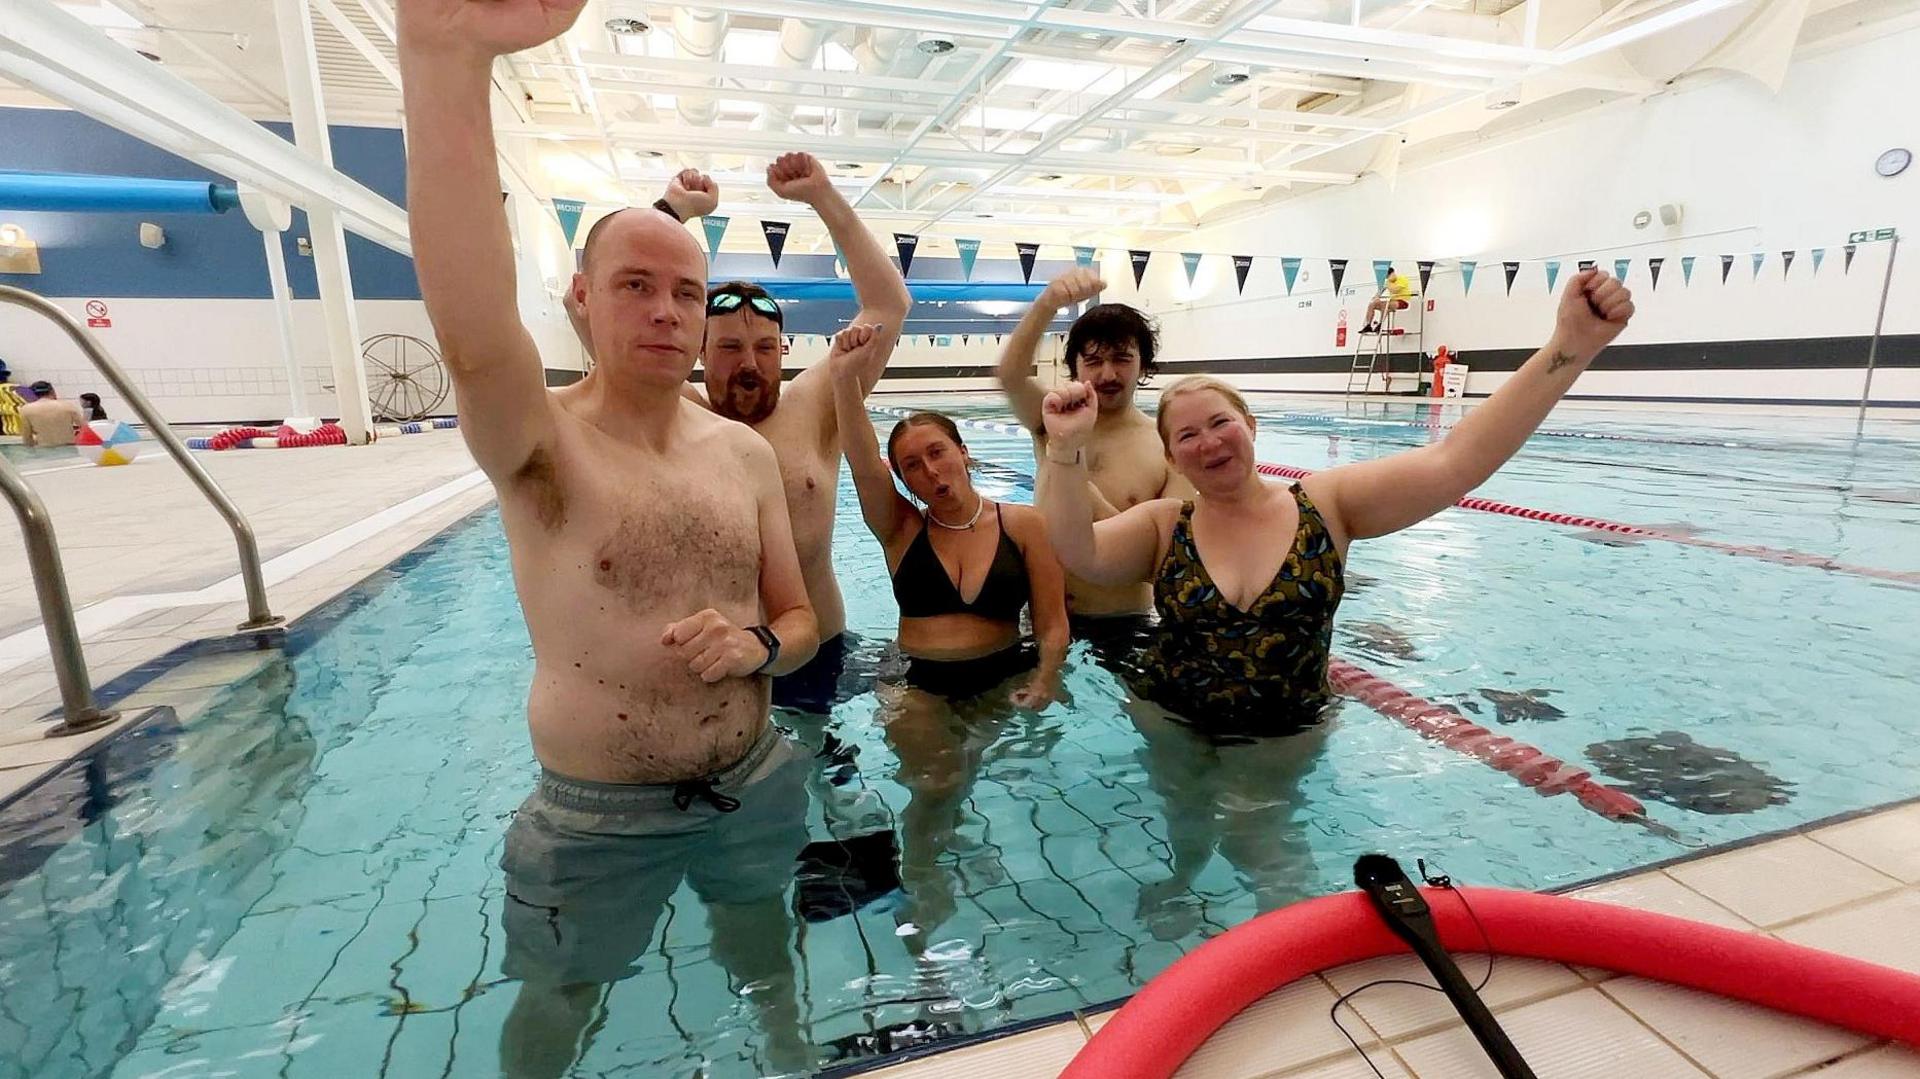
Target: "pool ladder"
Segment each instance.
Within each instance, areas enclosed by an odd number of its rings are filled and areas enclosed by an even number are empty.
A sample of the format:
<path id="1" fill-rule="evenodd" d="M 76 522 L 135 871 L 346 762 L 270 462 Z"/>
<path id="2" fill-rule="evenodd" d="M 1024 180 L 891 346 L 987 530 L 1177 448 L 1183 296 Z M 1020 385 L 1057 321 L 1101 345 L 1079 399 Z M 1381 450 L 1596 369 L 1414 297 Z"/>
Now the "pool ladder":
<path id="1" fill-rule="evenodd" d="M 96 705 L 58 547 L 46 506 L 13 465 L 0 457 L 0 486 L 20 521 L 43 622 L 62 699 L 63 721 L 48 733 L 55 736 L 79 733 L 115 721 L 117 713 L 104 711 Z M 39 313 L 66 332 L 231 527 L 237 546 L 248 607 L 248 620 L 237 628 L 242 632 L 256 632 L 280 626 L 285 621 L 270 612 L 257 543 L 252 528 L 235 504 L 192 456 L 184 444 L 93 335 L 78 320 L 37 293 L 0 284 L 0 301 Z"/>

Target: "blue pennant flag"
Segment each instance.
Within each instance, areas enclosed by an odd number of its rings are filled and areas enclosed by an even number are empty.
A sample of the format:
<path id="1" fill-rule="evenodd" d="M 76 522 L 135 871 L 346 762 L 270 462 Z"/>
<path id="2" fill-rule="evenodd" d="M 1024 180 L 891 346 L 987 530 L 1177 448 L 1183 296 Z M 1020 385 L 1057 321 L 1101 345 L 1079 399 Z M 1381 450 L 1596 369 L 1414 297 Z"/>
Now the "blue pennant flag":
<path id="1" fill-rule="evenodd" d="M 1463 285 L 1463 294 L 1470 293 L 1477 262 L 1460 259 L 1460 268 Z"/>
<path id="2" fill-rule="evenodd" d="M 1287 294 L 1291 295 L 1303 261 L 1300 257 L 1282 257 L 1283 273 Z"/>
<path id="3" fill-rule="evenodd" d="M 1554 291 L 1561 266 L 1559 261 L 1548 260 L 1545 264 L 1547 287 L 1550 293 Z"/>
<path id="4" fill-rule="evenodd" d="M 725 233 L 730 222 L 730 218 L 723 216 L 709 215 L 701 219 L 707 240 L 709 260 L 710 264 L 718 251 Z"/>
<path id="5" fill-rule="evenodd" d="M 1190 287 L 1194 282 L 1198 266 L 1202 257 L 1202 253 L 1183 252 L 1181 256 Z"/>
<path id="6" fill-rule="evenodd" d="M 1077 246 L 1073 248 L 1076 264 L 1082 266 L 1092 266 L 1095 260 L 1096 248 L 1089 246 Z"/>
<path id="7" fill-rule="evenodd" d="M 1375 259 L 1373 263 L 1373 268 L 1376 279 L 1376 290 L 1385 290 L 1388 273 L 1393 269 L 1391 260 Z"/>
<path id="8" fill-rule="evenodd" d="M 1615 259 L 1614 268 L 1614 277 L 1624 283 L 1630 270 L 1632 260 L 1628 258 Z"/>
<path id="9" fill-rule="evenodd" d="M 977 239 L 957 238 L 955 242 L 961 263 L 963 274 L 963 280 L 970 280 L 981 241 Z"/>
<path id="10" fill-rule="evenodd" d="M 578 200 L 554 198 L 552 204 L 567 243 L 570 248 L 573 244 L 585 207 L 584 202 Z"/>
<path id="11" fill-rule="evenodd" d="M 1697 256 L 1685 256 L 1682 258 L 1683 280 L 1683 285 L 1690 285 L 1691 277 Z"/>
<path id="12" fill-rule="evenodd" d="M 1824 259 L 1824 248 L 1816 248 L 1811 250 L 1811 255 L 1813 268 L 1812 275 L 1817 276 L 1820 266 Z"/>

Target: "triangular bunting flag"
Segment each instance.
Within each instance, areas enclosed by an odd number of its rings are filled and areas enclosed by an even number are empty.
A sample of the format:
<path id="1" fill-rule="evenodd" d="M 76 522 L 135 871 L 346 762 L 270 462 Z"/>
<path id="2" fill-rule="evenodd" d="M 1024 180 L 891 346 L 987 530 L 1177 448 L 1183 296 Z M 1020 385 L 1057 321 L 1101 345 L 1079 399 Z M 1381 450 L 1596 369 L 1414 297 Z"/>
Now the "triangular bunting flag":
<path id="1" fill-rule="evenodd" d="M 729 217 L 713 215 L 709 215 L 702 218 L 702 223 L 707 241 L 709 261 L 711 263 L 719 248 L 730 221 Z"/>
<path id="2" fill-rule="evenodd" d="M 763 220 L 761 222 L 764 237 L 769 248 L 774 266 L 778 266 L 789 231 L 789 223 Z"/>
<path id="3" fill-rule="evenodd" d="M 1615 259 L 1614 268 L 1614 277 L 1618 280 L 1624 282 L 1630 272 L 1631 262 L 1630 258 Z"/>
<path id="4" fill-rule="evenodd" d="M 1333 291 L 1336 297 L 1340 295 L 1344 276 L 1349 260 L 1345 259 L 1329 259 L 1329 264 L 1333 282 Z"/>
<path id="5" fill-rule="evenodd" d="M 977 239 L 956 238 L 955 242 L 963 273 L 963 280 L 970 280 L 974 267 L 981 241 Z"/>
<path id="6" fill-rule="evenodd" d="M 917 247 L 919 237 L 914 234 L 901 233 L 895 232 L 893 236 L 900 263 L 902 277 L 905 278 L 910 273 L 910 266 Z"/>
<path id="7" fill-rule="evenodd" d="M 1507 294 L 1510 295 L 1521 264 L 1516 261 L 1503 261 L 1503 268 Z"/>
<path id="8" fill-rule="evenodd" d="M 1463 294 L 1470 293 L 1475 271 L 1477 267 L 1477 261 L 1460 260 L 1459 264 L 1463 286 Z"/>
<path id="9" fill-rule="evenodd" d="M 1787 250 L 1782 252 L 1783 268 L 1783 280 L 1790 271 L 1790 270 L 1796 254 L 1795 250 Z"/>
<path id="10" fill-rule="evenodd" d="M 1813 266 L 1812 274 L 1817 277 L 1821 265 L 1824 259 L 1824 248 L 1816 248 L 1811 251 L 1812 264 Z"/>
<path id="11" fill-rule="evenodd" d="M 1190 287 L 1193 284 L 1202 255 L 1201 253 L 1183 252 L 1181 256 Z"/>
<path id="12" fill-rule="evenodd" d="M 1082 266 L 1089 266 L 1094 265 L 1096 249 L 1090 246 L 1074 246 L 1074 252 L 1076 264 Z"/>
<path id="13" fill-rule="evenodd" d="M 1648 267 L 1653 290 L 1657 291 L 1661 270 L 1665 260 L 1657 257 L 1648 259 Z"/>
<path id="14" fill-rule="evenodd" d="M 1764 252 L 1756 252 L 1751 257 L 1753 274 L 1756 280 L 1759 272 L 1764 262 L 1766 256 Z"/>
<path id="15" fill-rule="evenodd" d="M 1856 253 L 1857 245 L 1849 243 L 1844 248 L 1843 274 L 1849 274 L 1852 262 Z"/>
<path id="16" fill-rule="evenodd" d="M 1303 259 L 1296 257 L 1282 257 L 1283 273 L 1287 294 L 1291 296 Z"/>
<path id="17" fill-rule="evenodd" d="M 1697 260 L 1697 256 L 1685 256 L 1682 258 L 1683 280 L 1683 286 L 1690 286 L 1690 281 L 1694 266 Z"/>
<path id="18" fill-rule="evenodd" d="M 1129 255 L 1134 277 L 1136 281 L 1136 288 L 1140 287 L 1152 252 L 1144 250 L 1130 250 Z"/>
<path id="19" fill-rule="evenodd" d="M 584 202 L 578 200 L 554 198 L 551 201 L 568 246 L 572 247 L 585 207 Z"/>
<path id="20" fill-rule="evenodd" d="M 1037 243 L 1016 242 L 1016 247 L 1023 274 L 1024 280 L 1030 284 L 1039 246 Z"/>
<path id="21" fill-rule="evenodd" d="M 1253 261 L 1253 256 L 1247 255 L 1235 255 L 1231 256 L 1237 280 L 1237 288 L 1239 293 L 1244 294 L 1244 286 Z"/>
<path id="22" fill-rule="evenodd" d="M 1376 288 L 1383 291 L 1386 286 L 1386 280 L 1388 273 L 1393 269 L 1391 260 L 1383 260 L 1377 259 L 1372 261 L 1376 283 Z"/>
<path id="23" fill-rule="evenodd" d="M 970 334 L 961 333 L 961 339 L 963 346 L 970 342 Z"/>
<path id="24" fill-rule="evenodd" d="M 1431 260 L 1421 260 L 1416 263 L 1422 294 L 1428 291 L 1430 280 L 1435 263 Z"/>
<path id="25" fill-rule="evenodd" d="M 1735 256 L 1729 254 L 1721 255 L 1722 271 L 1722 278 L 1723 286 L 1727 283 L 1730 274 L 1731 268 L 1735 260 Z"/>
<path id="26" fill-rule="evenodd" d="M 1551 294 L 1555 288 L 1561 265 L 1559 261 L 1550 261 L 1545 262 L 1545 270 L 1548 290 Z"/>
<path id="27" fill-rule="evenodd" d="M 1597 265 L 1597 260 L 1592 260 L 1579 260 L 1577 263 L 1577 268 L 1579 272 L 1583 273 L 1593 268 Z"/>

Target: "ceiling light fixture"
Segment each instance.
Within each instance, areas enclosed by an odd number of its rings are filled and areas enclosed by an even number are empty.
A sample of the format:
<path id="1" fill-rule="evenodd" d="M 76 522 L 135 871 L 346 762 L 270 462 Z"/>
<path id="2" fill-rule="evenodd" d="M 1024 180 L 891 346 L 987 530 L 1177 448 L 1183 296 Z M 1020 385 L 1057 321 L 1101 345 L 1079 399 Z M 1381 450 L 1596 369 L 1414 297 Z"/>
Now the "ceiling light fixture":
<path id="1" fill-rule="evenodd" d="M 915 48 L 922 53 L 937 56 L 953 52 L 957 47 L 956 43 L 949 39 L 937 38 L 926 38 L 917 42 Z"/>

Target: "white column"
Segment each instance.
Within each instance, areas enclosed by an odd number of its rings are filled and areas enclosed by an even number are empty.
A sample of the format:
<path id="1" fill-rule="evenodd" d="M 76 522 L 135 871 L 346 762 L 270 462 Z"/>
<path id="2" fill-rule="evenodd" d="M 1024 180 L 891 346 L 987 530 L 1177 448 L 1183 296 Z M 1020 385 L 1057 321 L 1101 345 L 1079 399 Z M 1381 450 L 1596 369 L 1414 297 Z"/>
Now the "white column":
<path id="1" fill-rule="evenodd" d="M 340 423 L 351 445 L 370 441 L 371 413 L 346 251 L 345 234 L 334 206 L 310 202 L 303 207 L 307 213 L 329 358 L 333 369 Z M 275 15 L 297 146 L 330 169 L 332 160 L 316 56 L 308 0 L 274 0 Z"/>
<path id="2" fill-rule="evenodd" d="M 290 385 L 290 417 L 305 417 L 313 415 L 308 410 L 307 396 L 295 346 L 292 304 L 280 234 L 276 232 L 261 232 L 272 288 L 275 315 L 283 359 Z"/>

